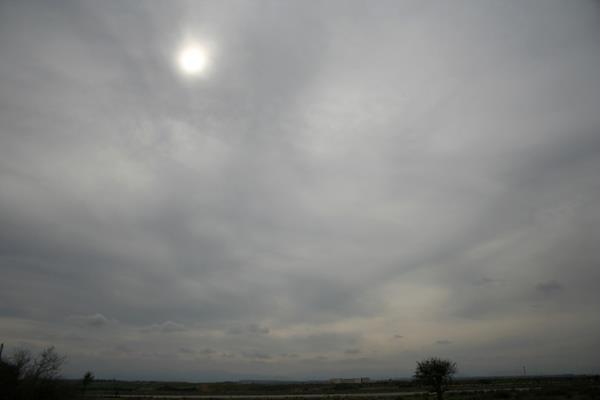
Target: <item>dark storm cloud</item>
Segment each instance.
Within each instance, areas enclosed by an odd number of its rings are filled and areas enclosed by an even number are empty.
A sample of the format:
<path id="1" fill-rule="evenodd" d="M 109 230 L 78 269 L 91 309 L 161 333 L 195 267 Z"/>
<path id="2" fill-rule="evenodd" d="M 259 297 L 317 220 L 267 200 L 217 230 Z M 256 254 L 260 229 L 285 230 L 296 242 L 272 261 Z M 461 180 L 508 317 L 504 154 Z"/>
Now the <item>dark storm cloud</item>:
<path id="1" fill-rule="evenodd" d="M 597 173 L 600 168 L 600 53 L 598 4 L 593 2 L 329 2 L 319 3 L 258 1 L 254 3 L 74 1 L 47 2 L 4 2 L 0 6 L 0 242 L 0 326 L 6 342 L 39 346 L 54 344 L 70 355 L 72 375 L 97 364 L 99 377 L 219 379 L 251 376 L 326 377 L 348 374 L 388 376 L 400 370 L 409 375 L 415 359 L 447 351 L 465 373 L 507 373 L 526 358 L 542 372 L 597 372 L 600 367 L 592 356 L 600 326 L 598 318 L 600 195 Z M 174 63 L 176 51 L 190 35 L 211 43 L 213 52 L 208 73 L 196 81 L 182 77 Z M 172 360 L 173 371 L 163 372 L 164 359 Z"/>

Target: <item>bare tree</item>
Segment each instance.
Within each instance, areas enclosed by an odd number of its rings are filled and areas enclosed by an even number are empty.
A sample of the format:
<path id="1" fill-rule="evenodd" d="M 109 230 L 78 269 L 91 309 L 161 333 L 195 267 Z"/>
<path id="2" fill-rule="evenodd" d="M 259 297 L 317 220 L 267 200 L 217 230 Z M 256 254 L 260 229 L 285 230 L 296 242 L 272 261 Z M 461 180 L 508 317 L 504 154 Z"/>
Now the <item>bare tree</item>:
<path id="1" fill-rule="evenodd" d="M 21 349 L 17 349 L 12 355 L 9 359 L 9 362 L 15 367 L 18 372 L 18 378 L 23 379 L 29 375 L 29 369 L 31 368 L 32 360 L 32 355 L 29 350 Z"/>
<path id="2" fill-rule="evenodd" d="M 10 382 L 3 390 L 12 393 L 8 398 L 23 399 L 64 399 L 66 395 L 62 390 L 60 379 L 60 375 L 61 369 L 65 361 L 65 357 L 58 354 L 54 347 L 48 347 L 35 356 L 28 350 L 22 349 L 16 350 L 6 362 L 2 360 L 2 375 L 10 378 Z"/>
<path id="3" fill-rule="evenodd" d="M 444 391 L 445 391 L 452 380 L 452 376 L 458 371 L 455 363 L 449 360 L 445 360 L 435 357 L 433 357 L 417 363 L 417 365 L 414 376 L 417 381 L 432 388 L 436 392 L 438 400 L 442 400 Z"/>
<path id="4" fill-rule="evenodd" d="M 39 356 L 34 359 L 30 369 L 30 374 L 34 379 L 53 380 L 59 378 L 60 376 L 61 369 L 66 359 L 64 356 L 58 354 L 53 346 L 45 349 L 41 352 Z"/>

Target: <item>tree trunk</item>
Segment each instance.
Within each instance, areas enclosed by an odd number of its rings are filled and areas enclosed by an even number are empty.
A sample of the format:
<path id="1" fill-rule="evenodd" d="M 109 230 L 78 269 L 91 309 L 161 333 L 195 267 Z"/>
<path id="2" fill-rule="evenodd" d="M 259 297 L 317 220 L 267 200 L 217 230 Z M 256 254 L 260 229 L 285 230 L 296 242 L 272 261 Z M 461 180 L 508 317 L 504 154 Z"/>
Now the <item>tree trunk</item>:
<path id="1" fill-rule="evenodd" d="M 443 400 L 443 391 L 439 389 L 438 389 L 436 393 L 437 393 L 437 400 Z"/>

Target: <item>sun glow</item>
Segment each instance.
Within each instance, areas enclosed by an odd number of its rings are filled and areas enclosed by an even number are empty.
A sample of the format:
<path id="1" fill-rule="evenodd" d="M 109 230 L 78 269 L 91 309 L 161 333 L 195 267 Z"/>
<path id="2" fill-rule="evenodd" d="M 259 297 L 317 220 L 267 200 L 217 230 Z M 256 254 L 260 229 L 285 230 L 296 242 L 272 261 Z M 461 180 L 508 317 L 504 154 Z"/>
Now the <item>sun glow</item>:
<path id="1" fill-rule="evenodd" d="M 191 76 L 199 75 L 206 70 L 208 63 L 208 53 L 205 47 L 195 44 L 189 44 L 182 47 L 179 51 L 177 58 L 177 63 L 180 70 L 183 74 Z"/>

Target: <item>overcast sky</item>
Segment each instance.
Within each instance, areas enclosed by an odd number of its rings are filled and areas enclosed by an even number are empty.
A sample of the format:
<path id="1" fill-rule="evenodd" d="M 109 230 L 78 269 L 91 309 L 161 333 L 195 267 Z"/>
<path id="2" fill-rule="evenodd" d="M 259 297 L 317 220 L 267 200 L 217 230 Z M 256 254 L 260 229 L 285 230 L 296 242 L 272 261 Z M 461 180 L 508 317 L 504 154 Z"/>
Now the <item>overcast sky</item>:
<path id="1" fill-rule="evenodd" d="M 600 3 L 591 1 L 416 1 L 189 1 L 1 1 L 0 8 L 0 338 L 9 352 L 20 346 L 35 349 L 53 345 L 68 357 L 67 376 L 79 376 L 90 368 L 98 377 L 206 380 L 252 378 L 411 377 L 416 361 L 429 356 L 451 357 L 464 375 L 535 373 L 600 373 L 600 86 Z M 185 75 L 177 66 L 177 52 L 189 41 L 201 43 L 208 57 L 207 68 L 195 76 Z"/>

